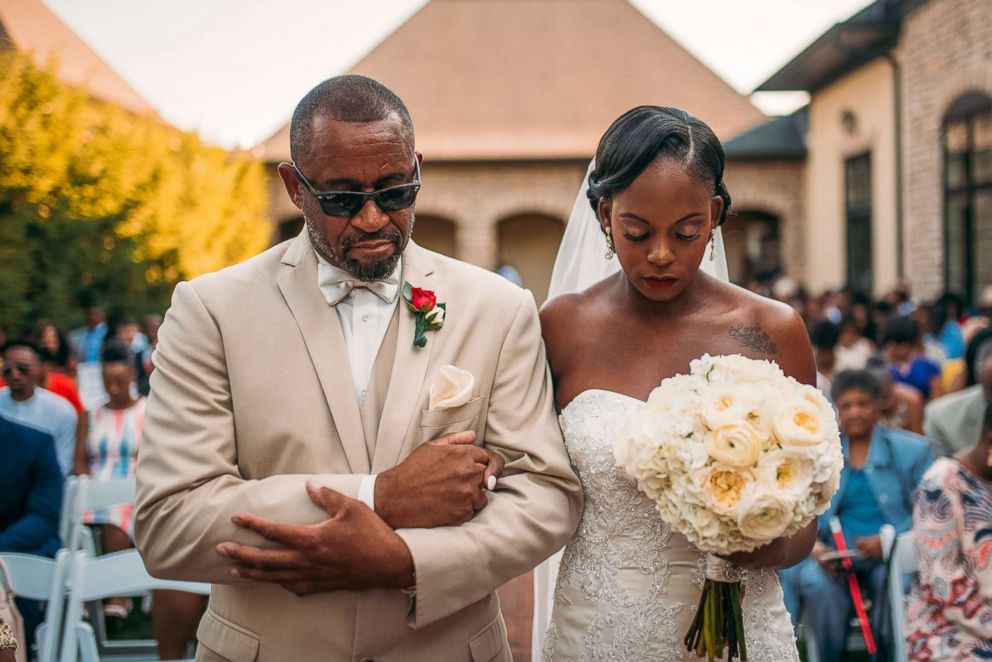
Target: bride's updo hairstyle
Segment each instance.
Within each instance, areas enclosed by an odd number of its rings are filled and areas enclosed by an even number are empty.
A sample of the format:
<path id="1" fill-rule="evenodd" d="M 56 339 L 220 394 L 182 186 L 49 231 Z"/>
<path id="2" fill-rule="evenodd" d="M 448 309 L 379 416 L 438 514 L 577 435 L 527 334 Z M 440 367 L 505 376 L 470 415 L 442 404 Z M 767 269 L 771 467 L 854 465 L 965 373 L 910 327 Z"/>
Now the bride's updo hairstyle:
<path id="1" fill-rule="evenodd" d="M 608 198 L 625 189 L 654 161 L 665 158 L 681 163 L 692 173 L 713 188 L 713 194 L 723 198 L 724 204 L 718 226 L 726 222 L 732 201 L 723 180 L 725 163 L 725 156 L 721 143 L 709 126 L 685 111 L 677 108 L 646 105 L 636 107 L 625 113 L 612 124 L 603 136 L 598 146 L 595 158 L 595 167 L 589 176 L 587 197 L 597 215 L 600 199 Z"/>

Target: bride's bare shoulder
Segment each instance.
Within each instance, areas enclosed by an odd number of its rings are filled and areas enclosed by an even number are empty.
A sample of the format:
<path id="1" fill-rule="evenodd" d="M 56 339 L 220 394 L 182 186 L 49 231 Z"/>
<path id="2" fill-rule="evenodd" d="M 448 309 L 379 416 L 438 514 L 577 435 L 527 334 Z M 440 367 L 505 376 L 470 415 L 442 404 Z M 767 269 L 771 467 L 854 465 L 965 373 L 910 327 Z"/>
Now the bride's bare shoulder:
<path id="1" fill-rule="evenodd" d="M 610 278 L 580 292 L 560 295 L 546 302 L 540 310 L 540 318 L 544 340 L 550 351 L 562 341 L 567 338 L 570 344 L 574 346 L 576 342 L 580 342 L 584 335 L 574 333 L 577 328 L 587 327 L 608 313 L 609 297 L 608 293 Z"/>
<path id="2" fill-rule="evenodd" d="M 746 289 L 730 283 L 713 281 L 714 295 L 721 303 L 722 315 L 715 316 L 718 323 L 729 328 L 730 337 L 738 344 L 743 352 L 756 358 L 771 358 L 779 362 L 785 372 L 805 382 L 815 381 L 815 369 L 807 329 L 801 316 L 789 305 L 754 293 Z"/>

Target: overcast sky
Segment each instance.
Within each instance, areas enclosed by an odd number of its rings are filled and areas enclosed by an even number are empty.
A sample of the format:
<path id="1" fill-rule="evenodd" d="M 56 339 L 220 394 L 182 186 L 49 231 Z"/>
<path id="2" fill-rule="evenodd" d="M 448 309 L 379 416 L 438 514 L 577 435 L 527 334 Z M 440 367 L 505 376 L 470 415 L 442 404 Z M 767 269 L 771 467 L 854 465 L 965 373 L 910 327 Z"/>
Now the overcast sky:
<path id="1" fill-rule="evenodd" d="M 117 70 L 167 120 L 179 127 L 199 131 L 207 140 L 229 146 L 248 146 L 263 140 L 287 121 L 296 101 L 318 81 L 347 69 L 427 2 L 424 0 L 139 0 L 44 0 L 46 4 Z M 867 0 L 630 0 L 636 7 L 742 93 L 748 93 L 827 29 L 868 4 Z M 787 112 L 803 102 L 802 95 L 757 94 L 752 100 L 767 113 Z"/>

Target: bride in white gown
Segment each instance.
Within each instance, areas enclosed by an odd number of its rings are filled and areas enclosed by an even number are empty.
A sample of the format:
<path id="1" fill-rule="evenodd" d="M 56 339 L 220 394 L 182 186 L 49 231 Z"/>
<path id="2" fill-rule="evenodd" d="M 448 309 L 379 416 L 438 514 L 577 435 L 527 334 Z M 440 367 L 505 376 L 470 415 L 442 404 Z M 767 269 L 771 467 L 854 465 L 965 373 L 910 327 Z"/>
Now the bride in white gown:
<path id="1" fill-rule="evenodd" d="M 812 353 L 802 320 L 787 306 L 763 299 L 728 283 L 720 230 L 732 201 L 723 183 L 724 155 L 718 140 L 706 124 L 678 109 L 642 106 L 621 116 L 604 135 L 568 227 L 555 267 L 550 301 L 542 311 L 542 322 L 566 446 L 585 493 L 585 510 L 575 536 L 564 551 L 558 573 L 553 559 L 535 572 L 534 659 L 646 661 L 659 662 L 698 659 L 682 644 L 703 586 L 705 556 L 662 522 L 652 503 L 638 491 L 634 480 L 615 464 L 612 447 L 617 427 L 665 377 L 688 371 L 690 361 L 707 352 L 776 360 L 788 374 L 807 384 L 816 381 Z M 812 525 L 791 539 L 781 539 L 750 554 L 733 555 L 728 580 L 741 580 L 745 588 L 744 617 L 748 658 L 753 662 L 790 662 L 798 658 L 790 620 L 774 569 L 796 564 L 810 553 L 816 531 Z"/>

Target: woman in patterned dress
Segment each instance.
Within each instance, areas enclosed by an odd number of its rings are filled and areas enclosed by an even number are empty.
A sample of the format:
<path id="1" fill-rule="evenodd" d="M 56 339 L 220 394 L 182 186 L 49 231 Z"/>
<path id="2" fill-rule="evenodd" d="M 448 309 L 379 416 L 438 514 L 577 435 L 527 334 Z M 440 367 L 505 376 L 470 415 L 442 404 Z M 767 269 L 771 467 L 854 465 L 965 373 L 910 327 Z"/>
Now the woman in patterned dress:
<path id="1" fill-rule="evenodd" d="M 957 661 L 992 660 L 992 403 L 986 406 L 982 436 L 976 444 L 963 450 L 952 458 L 941 458 L 935 462 L 925 475 L 916 496 L 913 533 L 919 576 L 910 598 L 907 620 L 908 657 L 913 660 L 950 660 Z"/>
<path id="2" fill-rule="evenodd" d="M 91 413 L 85 445 L 77 451 L 77 473 L 89 475 L 95 482 L 134 477 L 145 412 L 145 398 L 132 396 L 132 386 L 135 382 L 135 370 L 128 351 L 123 345 L 112 341 L 107 344 L 101 355 L 103 380 L 108 400 Z M 126 550 L 131 547 L 132 514 L 133 505 L 121 504 L 83 514 L 85 523 L 100 526 L 103 552 L 108 553 Z M 128 601 L 124 598 L 112 598 L 105 603 L 105 615 L 126 619 L 129 609 Z"/>

